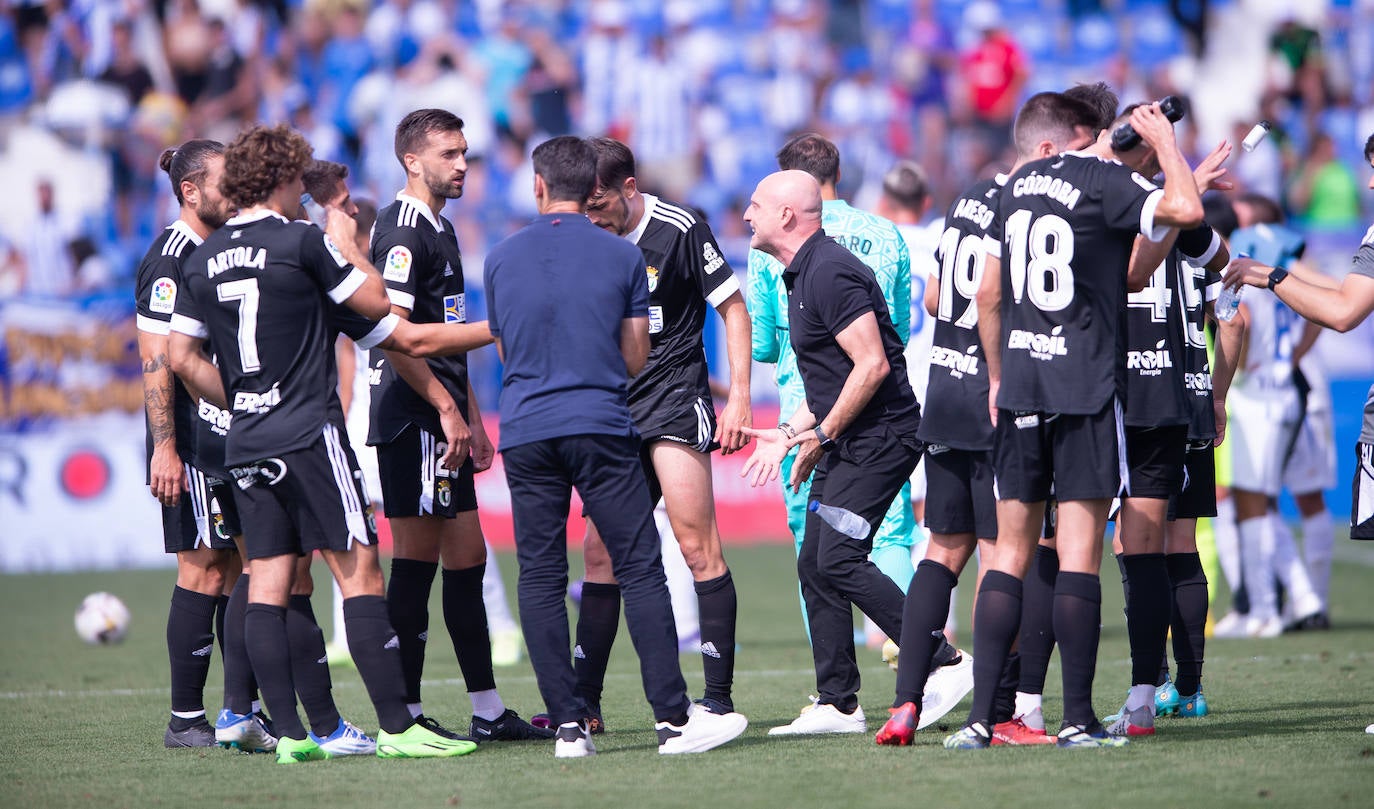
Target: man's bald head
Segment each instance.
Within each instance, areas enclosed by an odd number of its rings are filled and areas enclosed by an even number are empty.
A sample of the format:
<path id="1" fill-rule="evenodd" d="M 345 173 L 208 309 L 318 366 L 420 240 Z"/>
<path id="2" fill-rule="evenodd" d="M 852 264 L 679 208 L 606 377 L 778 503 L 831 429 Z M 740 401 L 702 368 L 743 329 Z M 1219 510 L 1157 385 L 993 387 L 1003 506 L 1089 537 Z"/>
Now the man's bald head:
<path id="1" fill-rule="evenodd" d="M 757 186 L 744 217 L 754 232 L 750 246 L 772 255 L 787 263 L 800 245 L 820 228 L 822 202 L 820 186 L 816 179 L 806 172 L 794 169 L 776 172 L 765 177 Z"/>

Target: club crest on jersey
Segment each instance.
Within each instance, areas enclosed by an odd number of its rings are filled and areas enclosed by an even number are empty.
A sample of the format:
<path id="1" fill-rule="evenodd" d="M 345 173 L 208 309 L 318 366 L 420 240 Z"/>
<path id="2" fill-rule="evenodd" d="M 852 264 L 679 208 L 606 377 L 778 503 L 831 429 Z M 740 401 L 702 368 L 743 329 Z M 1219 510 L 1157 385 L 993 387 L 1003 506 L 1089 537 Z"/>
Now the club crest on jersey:
<path id="1" fill-rule="evenodd" d="M 154 284 L 150 293 L 149 308 L 153 313 L 168 314 L 173 313 L 177 290 L 176 282 L 164 277 L 157 280 Z"/>
<path id="2" fill-rule="evenodd" d="M 466 322 L 465 306 L 465 293 L 444 296 L 444 323 L 462 323 Z"/>
<path id="3" fill-rule="evenodd" d="M 1048 335 L 1019 329 L 1013 329 L 1008 336 L 1008 350 L 1025 350 L 1034 358 L 1044 360 L 1051 360 L 1056 356 L 1065 356 L 1068 352 L 1065 338 L 1062 334 L 1063 326 L 1055 326 Z"/>
<path id="4" fill-rule="evenodd" d="M 412 261 L 412 254 L 408 248 L 400 244 L 391 248 L 387 255 L 383 274 L 384 280 L 393 281 L 400 283 L 408 282 Z"/>
<path id="5" fill-rule="evenodd" d="M 646 272 L 649 293 L 656 291 L 659 280 L 659 270 L 656 266 L 650 265 L 646 265 Z"/>
<path id="6" fill-rule="evenodd" d="M 216 510 L 213 514 L 213 530 L 215 535 L 221 540 L 230 540 L 231 538 L 226 528 L 223 516 L 218 510 L 219 507 L 216 499 L 212 499 L 211 507 Z"/>
<path id="7" fill-rule="evenodd" d="M 725 260 L 719 253 L 715 246 L 710 242 L 705 242 L 703 249 L 704 272 L 709 275 L 712 274 L 725 264 Z"/>
<path id="8" fill-rule="evenodd" d="M 452 501 L 452 487 L 449 478 L 440 478 L 436 484 L 436 498 L 442 508 L 448 508 Z"/>

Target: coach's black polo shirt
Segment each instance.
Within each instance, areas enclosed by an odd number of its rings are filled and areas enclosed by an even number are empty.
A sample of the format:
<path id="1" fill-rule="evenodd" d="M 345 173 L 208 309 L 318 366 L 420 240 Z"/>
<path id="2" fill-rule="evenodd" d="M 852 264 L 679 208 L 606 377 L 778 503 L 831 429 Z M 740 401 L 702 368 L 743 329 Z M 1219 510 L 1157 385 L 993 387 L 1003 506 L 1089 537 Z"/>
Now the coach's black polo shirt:
<path id="1" fill-rule="evenodd" d="M 846 434 L 881 424 L 915 432 L 920 420 L 920 407 L 909 384 L 902 343 L 892 323 L 885 299 L 873 272 L 848 250 L 836 242 L 821 229 L 804 243 L 782 275 L 789 297 L 790 338 L 802 378 L 807 404 L 819 422 L 831 411 L 854 365 L 834 337 L 866 312 L 875 313 L 890 371 L 851 426 L 846 429 Z"/>

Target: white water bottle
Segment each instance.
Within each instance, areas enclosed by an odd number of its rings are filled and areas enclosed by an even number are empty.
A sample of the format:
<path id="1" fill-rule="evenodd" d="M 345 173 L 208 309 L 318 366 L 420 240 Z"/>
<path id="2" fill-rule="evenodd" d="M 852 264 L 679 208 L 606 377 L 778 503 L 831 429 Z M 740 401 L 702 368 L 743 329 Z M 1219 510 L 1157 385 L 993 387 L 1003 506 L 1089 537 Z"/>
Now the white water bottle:
<path id="1" fill-rule="evenodd" d="M 1231 321 L 1237 313 L 1244 287 L 1233 288 L 1224 286 L 1214 305 L 1214 314 L 1218 321 L 1227 322 Z M 1244 253 L 1238 253 L 1237 258 L 1248 258 L 1249 256 Z"/>
<path id="2" fill-rule="evenodd" d="M 826 505 L 817 500 L 812 500 L 808 505 L 808 510 L 816 513 L 819 517 L 836 530 L 845 535 L 857 540 L 867 539 L 872 530 L 871 525 L 859 515 L 843 508 Z"/>

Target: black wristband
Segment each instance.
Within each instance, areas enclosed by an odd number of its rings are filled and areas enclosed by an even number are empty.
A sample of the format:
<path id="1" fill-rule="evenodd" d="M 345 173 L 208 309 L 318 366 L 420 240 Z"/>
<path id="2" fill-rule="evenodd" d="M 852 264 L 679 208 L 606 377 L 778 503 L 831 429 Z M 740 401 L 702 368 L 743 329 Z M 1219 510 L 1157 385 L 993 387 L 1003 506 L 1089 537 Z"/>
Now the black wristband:
<path id="1" fill-rule="evenodd" d="M 823 451 L 828 452 L 832 450 L 835 445 L 835 441 L 824 432 L 819 423 L 812 429 Z"/>

